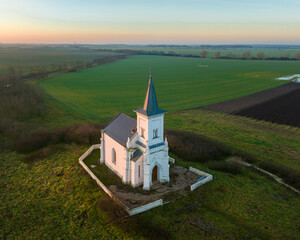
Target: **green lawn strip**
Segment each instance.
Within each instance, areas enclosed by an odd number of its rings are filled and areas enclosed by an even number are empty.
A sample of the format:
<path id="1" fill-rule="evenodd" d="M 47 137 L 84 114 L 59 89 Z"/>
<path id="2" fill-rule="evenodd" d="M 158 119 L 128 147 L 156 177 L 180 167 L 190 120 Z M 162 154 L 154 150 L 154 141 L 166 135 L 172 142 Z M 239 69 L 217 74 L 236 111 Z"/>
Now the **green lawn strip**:
<path id="1" fill-rule="evenodd" d="M 202 110 L 189 110 L 166 114 L 166 119 L 165 126 L 171 129 L 177 129 L 194 132 L 222 142 L 238 150 L 241 150 L 252 154 L 260 161 L 268 161 L 278 163 L 296 170 L 300 172 L 300 129 L 298 128 L 282 125 L 273 124 L 268 122 L 258 121 L 243 117 L 224 114 Z"/>
<path id="2" fill-rule="evenodd" d="M 299 66 L 299 62 L 269 61 L 220 60 L 214 59 L 204 59 L 152 56 L 132 56 L 116 62 L 84 70 L 74 73 L 70 73 L 52 77 L 38 83 L 48 94 L 68 108 L 89 118 L 103 121 L 107 121 L 121 112 L 134 116 L 133 109 L 140 107 L 143 103 L 148 82 L 149 68 L 153 68 L 153 78 L 160 107 L 168 111 L 174 111 L 202 106 L 240 97 L 286 83 L 274 79 L 280 76 L 297 73 Z M 208 65 L 207 68 L 198 67 L 204 65 Z"/>

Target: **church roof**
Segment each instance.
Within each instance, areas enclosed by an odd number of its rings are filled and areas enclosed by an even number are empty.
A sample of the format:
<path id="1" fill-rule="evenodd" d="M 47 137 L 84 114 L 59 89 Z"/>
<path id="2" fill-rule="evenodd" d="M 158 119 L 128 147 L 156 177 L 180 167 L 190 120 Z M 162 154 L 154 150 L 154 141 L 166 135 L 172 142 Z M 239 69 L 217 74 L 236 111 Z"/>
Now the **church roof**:
<path id="1" fill-rule="evenodd" d="M 154 87 L 152 79 L 151 69 L 149 79 L 148 88 L 145 99 L 143 108 L 141 108 L 134 110 L 134 111 L 142 114 L 148 116 L 156 115 L 159 114 L 168 112 L 164 110 L 163 110 L 158 107 L 158 104 Z"/>
<path id="2" fill-rule="evenodd" d="M 139 150 L 137 149 L 133 154 L 132 159 L 131 157 L 131 161 L 137 162 L 136 161 L 144 154 Z"/>
<path id="3" fill-rule="evenodd" d="M 136 120 L 122 113 L 121 113 L 116 117 L 107 125 L 103 128 L 104 133 L 105 133 L 119 143 L 125 147 L 129 136 L 130 139 L 135 133 L 137 124 Z"/>

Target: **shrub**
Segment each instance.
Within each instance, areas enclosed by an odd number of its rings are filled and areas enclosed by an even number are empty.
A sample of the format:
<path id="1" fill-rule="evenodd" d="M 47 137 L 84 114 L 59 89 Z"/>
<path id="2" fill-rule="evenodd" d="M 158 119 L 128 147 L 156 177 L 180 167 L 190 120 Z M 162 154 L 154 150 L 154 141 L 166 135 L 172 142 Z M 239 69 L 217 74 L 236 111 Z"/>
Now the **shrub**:
<path id="1" fill-rule="evenodd" d="M 37 151 L 31 154 L 23 159 L 23 162 L 27 163 L 31 163 L 36 161 L 48 157 L 54 153 L 58 151 L 61 151 L 65 149 L 64 146 L 60 145 L 54 145 L 47 147 Z"/>
<path id="2" fill-rule="evenodd" d="M 238 174 L 242 172 L 243 167 L 239 164 L 234 162 L 218 161 L 213 161 L 208 164 L 208 166 L 210 169 L 224 172 L 234 174 Z"/>
<path id="3" fill-rule="evenodd" d="M 178 156 L 188 161 L 197 161 L 202 162 L 211 160 L 218 159 L 231 155 L 232 149 L 221 143 L 217 141 L 208 138 L 204 136 L 189 132 L 182 131 L 176 130 L 166 130 L 165 132 L 167 136 L 169 147 L 171 152 L 173 152 Z"/>
<path id="4" fill-rule="evenodd" d="M 36 132 L 27 137 L 24 137 L 15 141 L 15 150 L 20 153 L 28 153 L 33 151 L 44 147 L 48 145 L 51 139 L 51 135 L 46 131 L 40 131 Z"/>
<path id="5" fill-rule="evenodd" d="M 68 127 L 62 128 L 52 131 L 40 130 L 33 133 L 25 137 L 15 140 L 15 150 L 20 153 L 28 153 L 42 148 L 51 144 L 66 143 L 73 143 L 86 145 L 89 144 L 99 143 L 100 139 L 100 131 L 103 126 L 102 124 L 94 123 L 87 123 L 83 124 L 79 124 Z"/>
<path id="6" fill-rule="evenodd" d="M 274 174 L 277 175 L 283 179 L 288 183 L 294 186 L 299 189 L 300 189 L 300 173 L 295 170 L 279 164 L 271 162 L 268 162 L 264 161 L 259 164 L 259 166 L 265 170 L 269 171 Z"/>

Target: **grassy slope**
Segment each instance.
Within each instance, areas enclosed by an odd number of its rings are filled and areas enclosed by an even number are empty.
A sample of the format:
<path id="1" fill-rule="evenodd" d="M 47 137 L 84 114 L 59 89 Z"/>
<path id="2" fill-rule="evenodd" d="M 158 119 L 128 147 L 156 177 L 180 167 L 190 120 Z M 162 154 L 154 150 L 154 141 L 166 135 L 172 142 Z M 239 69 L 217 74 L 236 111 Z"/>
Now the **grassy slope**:
<path id="1" fill-rule="evenodd" d="M 56 76 L 39 83 L 49 95 L 61 102 L 68 108 L 76 112 L 81 113 L 90 118 L 107 121 L 119 112 L 123 112 L 134 116 L 132 110 L 141 106 L 143 102 L 147 85 L 149 68 L 153 67 L 153 77 L 160 106 L 169 111 L 173 111 L 202 106 L 247 95 L 258 91 L 277 86 L 284 83 L 273 79 L 280 76 L 298 72 L 300 62 L 259 61 L 199 59 L 155 56 L 132 56 L 127 59 L 74 73 Z"/>
<path id="2" fill-rule="evenodd" d="M 166 120 L 165 125 L 167 128 L 180 129 L 195 132 L 220 141 L 235 148 L 252 154 L 256 156 L 258 160 L 265 160 L 278 163 L 292 168 L 300 172 L 300 129 L 298 128 L 282 125 L 273 124 L 268 122 L 259 121 L 243 117 L 224 114 L 202 110 L 188 110 L 166 114 Z"/>
<path id="3" fill-rule="evenodd" d="M 146 230 L 156 232 L 157 229 L 170 234 L 173 239 L 224 239 L 224 236 L 233 239 L 246 239 L 258 237 L 270 239 L 296 238 L 299 234 L 300 204 L 299 196 L 294 194 L 284 187 L 265 177 L 250 171 L 246 170 L 240 175 L 234 176 L 215 171 L 210 172 L 215 176 L 214 181 L 202 187 L 185 198 L 135 217 L 127 223 L 131 230 L 124 230 L 125 223 L 121 225 L 112 223 L 110 218 L 98 207 L 105 195 L 78 164 L 78 157 L 86 150 L 79 146 L 70 146 L 66 151 L 55 153 L 48 158 L 29 165 L 25 164 L 21 161 L 23 156 L 15 153 L 0 153 L 0 194 L 1 200 L 0 215 L 5 217 L 0 218 L 0 238 L 17 239 L 125 239 L 142 239 L 147 238 Z M 299 129 L 269 124 L 221 114 L 204 111 L 191 110 L 187 111 L 170 113 L 166 115 L 166 128 L 183 129 L 196 132 L 230 144 L 237 148 L 255 153 L 268 160 L 273 160 L 299 170 Z M 69 112 L 59 102 L 51 100 L 48 105 L 49 113 L 42 121 L 44 127 L 52 129 L 70 124 L 89 120 L 81 116 L 80 109 L 68 108 Z M 189 163 L 177 160 L 181 164 L 194 166 L 205 170 L 206 166 L 199 163 Z M 197 202 L 189 208 L 181 209 L 186 205 Z"/>
<path id="4" fill-rule="evenodd" d="M 251 239 L 256 238 L 272 239 L 295 238 L 300 231 L 297 227 L 299 223 L 300 201 L 299 197 L 271 180 L 248 170 L 244 170 L 243 174 L 235 176 L 226 174 L 221 172 L 211 171 L 214 176 L 214 180 L 182 199 L 134 217 L 127 222 L 120 224 L 113 223 L 110 218 L 99 207 L 105 195 L 93 181 L 78 164 L 78 157 L 84 152 L 84 148 L 76 146 L 69 146 L 68 150 L 55 153 L 43 160 L 30 164 L 24 164 L 21 160 L 22 156 L 14 153 L 1 154 L 0 169 L 2 168 L 0 182 L 1 189 L 0 224 L 0 238 L 15 239 L 142 239 L 151 239 L 151 232 L 163 232 L 159 239 L 164 239 L 165 235 L 170 235 L 172 239 L 225 239 Z M 178 163 L 205 169 L 205 164 L 183 162 L 177 159 Z M 97 153 L 95 162 L 99 157 Z"/>

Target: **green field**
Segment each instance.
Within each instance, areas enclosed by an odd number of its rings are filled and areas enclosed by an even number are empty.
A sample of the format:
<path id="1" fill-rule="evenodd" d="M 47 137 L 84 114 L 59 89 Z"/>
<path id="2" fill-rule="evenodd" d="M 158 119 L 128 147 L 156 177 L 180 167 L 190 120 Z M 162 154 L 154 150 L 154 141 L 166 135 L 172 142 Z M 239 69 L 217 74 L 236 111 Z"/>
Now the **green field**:
<path id="1" fill-rule="evenodd" d="M 135 116 L 131 110 L 142 106 L 148 82 L 149 68 L 153 68 L 153 79 L 157 94 L 160 107 L 168 111 L 174 111 L 198 107 L 240 97 L 286 83 L 274 79 L 278 77 L 299 72 L 300 62 L 270 61 L 219 60 L 154 56 L 131 56 L 124 60 L 77 72 L 53 77 L 39 83 L 50 96 L 64 104 L 67 108 L 91 118 L 106 121 L 121 112 Z"/>
<path id="2" fill-rule="evenodd" d="M 238 175 L 209 169 L 209 162 L 190 162 L 171 154 L 176 159 L 176 163 L 186 167 L 192 166 L 211 173 L 215 179 L 186 196 L 163 206 L 130 218 L 115 219 L 113 214 L 105 209 L 110 209 L 111 201 L 79 164 L 78 159 L 90 146 L 63 143 L 59 145 L 52 145 L 36 151 L 48 150 L 49 154 L 26 163 L 24 159 L 29 154 L 19 154 L 14 151 L 0 152 L 0 239 L 238 239 L 297 239 L 300 234 L 300 200 L 299 195 L 268 177 L 250 169 L 243 169 Z M 237 150 L 252 154 L 260 161 L 270 161 L 300 172 L 300 129 L 298 128 L 202 110 L 182 110 L 222 101 L 242 96 L 285 83 L 273 79 L 280 76 L 299 73 L 300 62 L 223 60 L 152 56 L 131 56 L 126 59 L 73 73 L 64 74 L 46 79 L 38 83 L 46 92 L 45 114 L 28 120 L 32 125 L 26 126 L 33 131 L 40 129 L 53 130 L 74 124 L 90 122 L 98 122 L 105 123 L 121 111 L 135 117 L 132 109 L 142 106 L 148 82 L 149 68 L 153 67 L 153 79 L 156 89 L 160 106 L 170 112 L 165 115 L 165 128 L 195 132 L 221 142 Z M 14 141 L 11 136 L 5 136 L 0 131 L 0 142 Z M 99 159 L 99 154 L 95 151 L 89 158 L 95 162 Z M 45 65 L 50 64 L 49 58 L 45 56 Z M 225 159 L 214 159 L 220 161 Z"/>
<path id="3" fill-rule="evenodd" d="M 6 72 L 7 68 L 12 66 L 18 69 L 22 69 L 23 72 L 26 73 L 37 67 L 43 67 L 48 66 L 52 64 L 70 63 L 78 61 L 89 61 L 100 57 L 104 55 L 111 55 L 115 53 L 110 53 L 94 51 L 89 51 L 80 49 L 73 46 L 57 47 L 59 46 L 48 46 L 44 45 L 38 46 L 29 45 L 15 46 L 4 46 L 6 47 L 0 45 L 0 74 Z"/>

